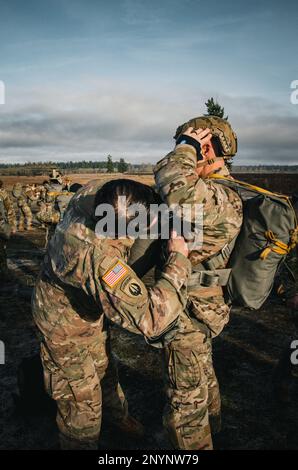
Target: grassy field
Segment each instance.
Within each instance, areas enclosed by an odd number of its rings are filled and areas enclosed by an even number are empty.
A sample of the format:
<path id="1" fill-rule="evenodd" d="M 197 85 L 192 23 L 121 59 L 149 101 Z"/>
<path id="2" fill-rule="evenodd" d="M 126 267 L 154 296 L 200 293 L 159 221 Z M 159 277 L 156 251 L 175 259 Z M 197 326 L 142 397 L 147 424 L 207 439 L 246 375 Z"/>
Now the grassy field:
<path id="1" fill-rule="evenodd" d="M 125 175 L 121 173 L 106 174 L 94 173 L 79 174 L 68 174 L 67 177 L 69 177 L 74 184 L 76 182 L 81 184 L 85 184 L 92 179 L 107 180 L 122 178 L 127 178 L 139 181 L 145 184 L 152 185 L 153 183 L 153 176 L 147 175 Z M 41 184 L 44 180 L 48 179 L 48 175 L 43 175 L 41 176 L 0 176 L 0 179 L 4 181 L 4 186 L 9 189 L 11 189 L 15 183 L 30 184 L 36 183 L 37 184 Z"/>
<path id="2" fill-rule="evenodd" d="M 242 173 L 240 174 L 232 174 L 235 178 L 264 188 L 272 191 L 290 195 L 297 191 L 297 173 L 283 174 L 279 173 L 279 174 Z M 106 180 L 121 178 L 130 178 L 144 183 L 145 184 L 152 185 L 154 181 L 153 175 L 143 174 L 127 174 L 117 173 L 109 174 L 91 173 L 81 173 L 68 174 L 67 176 L 71 178 L 72 182 L 77 182 L 81 184 L 84 184 L 93 179 Z M 3 181 L 6 188 L 11 189 L 16 182 L 20 182 L 24 185 L 28 183 L 30 184 L 35 183 L 39 184 L 48 179 L 48 175 L 36 176 L 0 176 Z"/>

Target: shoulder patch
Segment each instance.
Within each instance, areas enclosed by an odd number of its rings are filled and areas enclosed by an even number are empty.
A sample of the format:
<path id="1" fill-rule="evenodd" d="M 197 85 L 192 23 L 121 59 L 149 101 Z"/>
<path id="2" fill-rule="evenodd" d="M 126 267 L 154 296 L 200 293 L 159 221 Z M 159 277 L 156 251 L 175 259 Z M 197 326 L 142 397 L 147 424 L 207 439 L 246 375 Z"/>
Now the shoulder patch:
<path id="1" fill-rule="evenodd" d="M 143 296 L 144 294 L 144 290 L 142 287 L 141 283 L 136 279 L 132 277 L 129 278 L 124 280 L 122 286 L 121 284 L 121 289 L 124 293 L 130 297 L 136 297 Z"/>
<path id="2" fill-rule="evenodd" d="M 102 278 L 103 281 L 111 288 L 118 284 L 119 281 L 129 272 L 127 268 L 120 261 L 116 261 L 118 262 L 111 268 L 106 272 Z"/>

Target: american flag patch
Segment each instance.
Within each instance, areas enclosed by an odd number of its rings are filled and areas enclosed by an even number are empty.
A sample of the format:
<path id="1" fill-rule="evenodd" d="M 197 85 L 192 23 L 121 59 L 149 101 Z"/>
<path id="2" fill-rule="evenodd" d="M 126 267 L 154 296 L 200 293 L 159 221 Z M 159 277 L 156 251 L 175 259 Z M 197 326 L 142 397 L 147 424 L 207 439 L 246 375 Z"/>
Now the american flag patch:
<path id="1" fill-rule="evenodd" d="M 103 281 L 110 287 L 114 287 L 125 275 L 128 271 L 128 270 L 122 263 L 118 261 L 114 266 L 113 268 L 109 269 L 109 270 L 102 278 Z"/>

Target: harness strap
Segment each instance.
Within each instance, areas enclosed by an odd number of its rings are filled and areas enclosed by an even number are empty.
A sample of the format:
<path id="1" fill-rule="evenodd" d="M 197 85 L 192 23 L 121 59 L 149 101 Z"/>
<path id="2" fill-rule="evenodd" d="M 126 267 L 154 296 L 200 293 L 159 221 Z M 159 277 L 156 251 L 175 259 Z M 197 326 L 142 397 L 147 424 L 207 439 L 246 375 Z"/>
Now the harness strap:
<path id="1" fill-rule="evenodd" d="M 231 271 L 231 269 L 217 269 L 219 270 L 205 271 L 207 270 L 194 272 L 192 273 L 188 282 L 188 289 L 200 287 L 208 287 L 223 286 L 227 285 L 228 281 Z"/>

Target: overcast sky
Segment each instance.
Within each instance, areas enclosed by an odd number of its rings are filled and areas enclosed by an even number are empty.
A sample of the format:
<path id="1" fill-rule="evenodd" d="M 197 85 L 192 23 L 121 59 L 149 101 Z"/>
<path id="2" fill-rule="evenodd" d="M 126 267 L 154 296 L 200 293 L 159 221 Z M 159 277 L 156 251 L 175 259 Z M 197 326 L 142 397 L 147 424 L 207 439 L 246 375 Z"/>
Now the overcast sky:
<path id="1" fill-rule="evenodd" d="M 298 2 L 287 0 L 282 2 L 230 0 L 209 2 L 198 0 L 43 0 L 0 0 L 0 78 L 6 85 L 6 103 L 0 106 L 0 162 L 19 162 L 49 160 L 105 159 L 109 153 L 116 159 L 123 157 L 131 163 L 156 162 L 174 146 L 172 137 L 177 126 L 190 118 L 205 112 L 204 102 L 212 95 L 224 106 L 231 123 L 238 135 L 239 145 L 237 164 L 298 164 L 298 105 L 291 104 L 291 82 L 298 79 Z"/>

